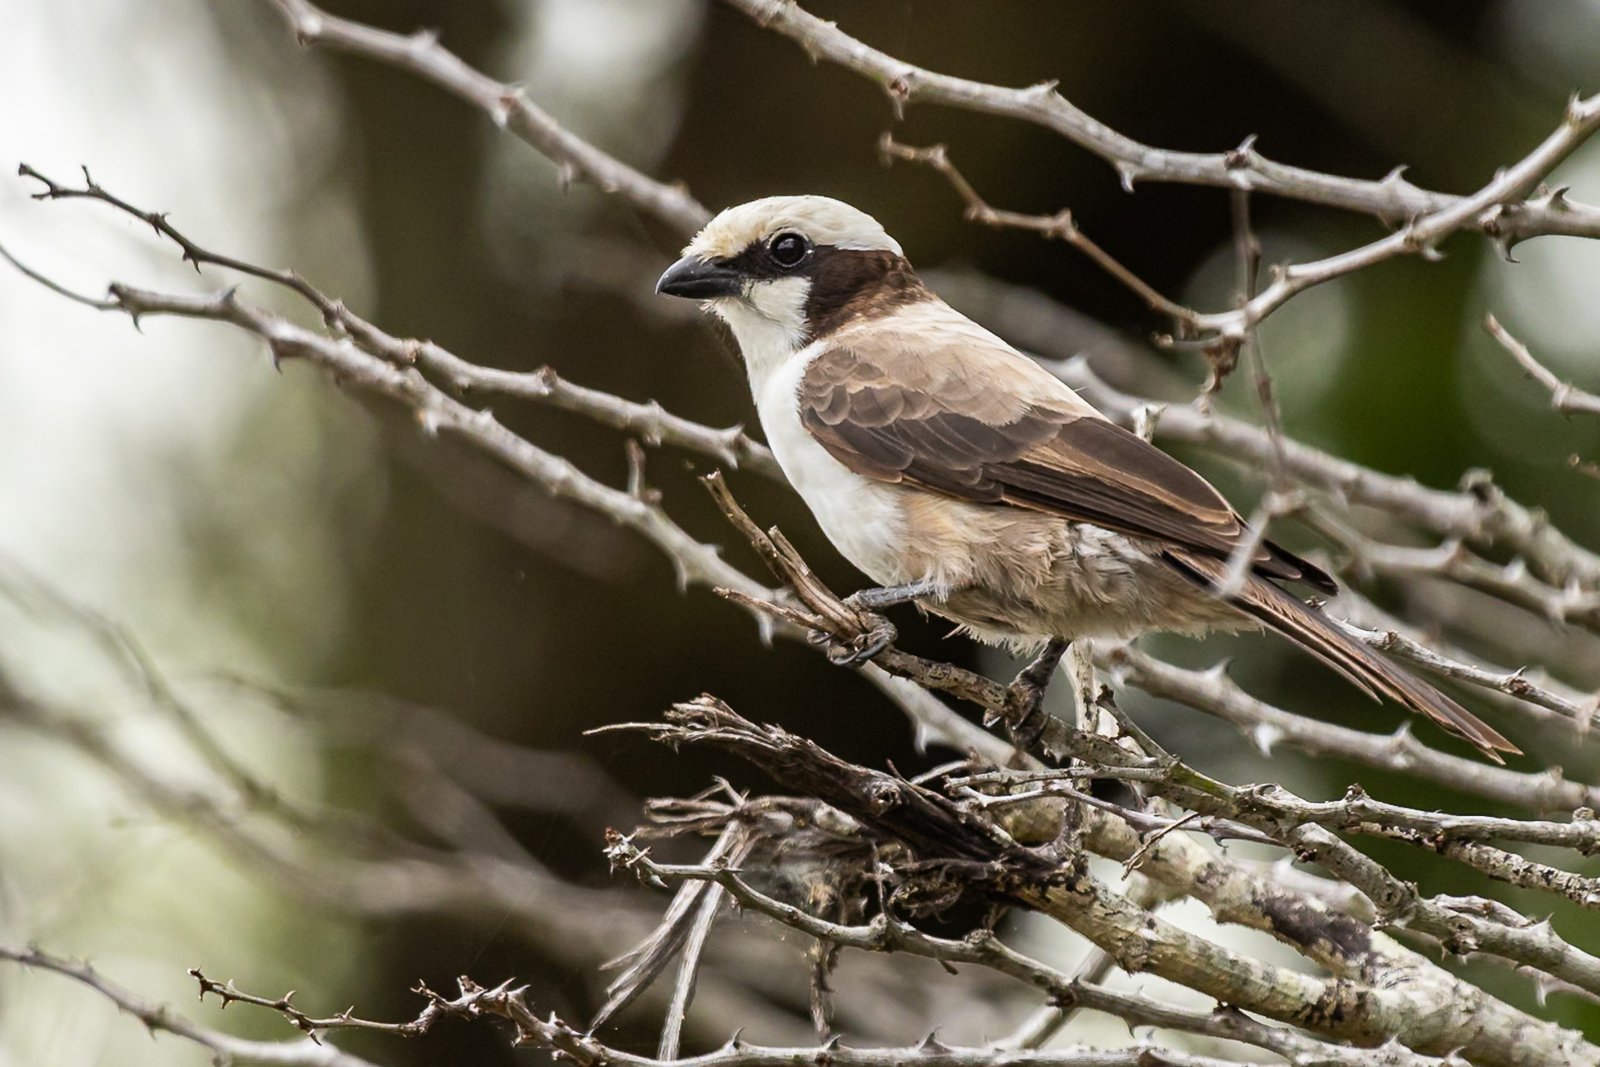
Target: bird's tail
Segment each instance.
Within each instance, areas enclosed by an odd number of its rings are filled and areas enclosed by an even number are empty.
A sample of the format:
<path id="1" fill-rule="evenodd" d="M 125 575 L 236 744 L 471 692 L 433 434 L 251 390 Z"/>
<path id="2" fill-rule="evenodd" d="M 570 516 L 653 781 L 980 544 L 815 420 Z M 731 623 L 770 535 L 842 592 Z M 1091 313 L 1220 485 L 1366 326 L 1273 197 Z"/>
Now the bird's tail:
<path id="1" fill-rule="evenodd" d="M 1387 696 L 1474 744 L 1490 759 L 1503 764 L 1500 752 L 1519 754 L 1521 750 L 1444 693 L 1342 632 L 1326 617 L 1268 580 L 1252 575 L 1230 602 L 1264 625 L 1284 635 L 1343 675 L 1374 700 Z M 1207 588 L 1215 588 L 1223 573 L 1208 560 L 1168 552 L 1168 559 L 1188 578 Z"/>

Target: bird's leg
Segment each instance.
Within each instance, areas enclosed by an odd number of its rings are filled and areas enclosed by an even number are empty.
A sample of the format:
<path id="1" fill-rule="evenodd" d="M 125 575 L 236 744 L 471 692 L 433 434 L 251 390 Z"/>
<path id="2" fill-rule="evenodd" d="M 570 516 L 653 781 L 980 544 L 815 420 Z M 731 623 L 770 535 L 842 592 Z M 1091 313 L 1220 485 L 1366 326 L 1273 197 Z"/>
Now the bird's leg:
<path id="1" fill-rule="evenodd" d="M 812 643 L 827 647 L 829 659 L 836 664 L 854 667 L 873 659 L 897 638 L 897 630 L 890 621 L 877 613 L 883 609 L 912 601 L 940 592 L 942 588 L 932 581 L 925 580 L 901 585 L 863 589 L 844 598 L 844 605 L 857 612 L 865 625 L 864 632 L 852 639 L 844 640 L 823 631 L 813 631 L 807 637 Z"/>
<path id="2" fill-rule="evenodd" d="M 1044 696 L 1055 670 L 1071 644 L 1069 640 L 1062 638 L 1051 638 L 1042 651 L 1017 676 L 1007 688 L 1005 710 L 998 716 L 1010 729 L 1023 749 L 1031 748 L 1042 734 L 1046 723 L 1043 707 Z"/>
<path id="3" fill-rule="evenodd" d="M 859 611 L 874 612 L 933 595 L 941 591 L 941 586 L 932 579 L 898 585 L 863 589 L 843 598 L 846 605 Z"/>

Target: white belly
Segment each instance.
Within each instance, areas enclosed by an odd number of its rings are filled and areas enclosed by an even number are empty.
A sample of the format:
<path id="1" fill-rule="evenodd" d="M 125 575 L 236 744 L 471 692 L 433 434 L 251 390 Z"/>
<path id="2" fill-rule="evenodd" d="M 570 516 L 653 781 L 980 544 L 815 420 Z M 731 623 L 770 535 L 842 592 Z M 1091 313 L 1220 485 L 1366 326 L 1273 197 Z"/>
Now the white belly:
<path id="1" fill-rule="evenodd" d="M 759 416 L 768 442 L 781 468 L 838 551 L 879 585 L 892 585 L 920 579 L 923 575 L 906 573 L 901 559 L 905 528 L 898 488 L 857 475 L 831 456 L 800 423 L 797 397 L 799 382 L 809 361 L 802 353 L 764 375 L 764 381 L 752 382 Z"/>

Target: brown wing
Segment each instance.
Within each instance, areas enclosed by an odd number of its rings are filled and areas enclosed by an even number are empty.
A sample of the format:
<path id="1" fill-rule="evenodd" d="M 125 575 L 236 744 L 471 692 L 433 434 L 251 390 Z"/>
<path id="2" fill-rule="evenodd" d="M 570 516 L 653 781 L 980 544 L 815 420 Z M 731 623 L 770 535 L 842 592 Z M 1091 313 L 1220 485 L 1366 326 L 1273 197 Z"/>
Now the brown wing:
<path id="1" fill-rule="evenodd" d="M 802 423 L 830 454 L 859 474 L 883 481 L 908 481 L 963 500 L 1041 510 L 1226 559 L 1246 536 L 1246 524 L 1222 496 L 1198 474 L 1142 439 L 1097 416 L 1072 391 L 1051 377 L 1044 385 L 1039 367 L 1001 346 L 993 359 L 946 363 L 942 376 L 936 360 L 917 360 L 902 343 L 886 347 L 881 357 L 871 358 L 847 338 L 818 355 L 803 374 L 799 395 Z M 1264 577 L 1307 581 L 1330 594 L 1338 589 L 1326 573 L 1273 544 L 1262 544 L 1253 569 Z"/>

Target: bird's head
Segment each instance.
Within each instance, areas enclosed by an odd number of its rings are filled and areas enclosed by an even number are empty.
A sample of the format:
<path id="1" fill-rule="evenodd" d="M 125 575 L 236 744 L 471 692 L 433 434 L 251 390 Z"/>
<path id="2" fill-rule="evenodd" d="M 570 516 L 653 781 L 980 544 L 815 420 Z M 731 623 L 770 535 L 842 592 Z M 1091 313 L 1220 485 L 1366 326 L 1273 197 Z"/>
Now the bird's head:
<path id="1" fill-rule="evenodd" d="M 748 359 L 756 348 L 781 347 L 793 351 L 849 320 L 887 303 L 903 303 L 908 294 L 925 292 L 903 257 L 900 246 L 873 217 L 838 200 L 819 196 L 775 196 L 728 208 L 711 220 L 684 250 L 683 256 L 662 275 L 656 287 L 658 293 L 705 301 L 706 307 L 731 325 Z"/>

